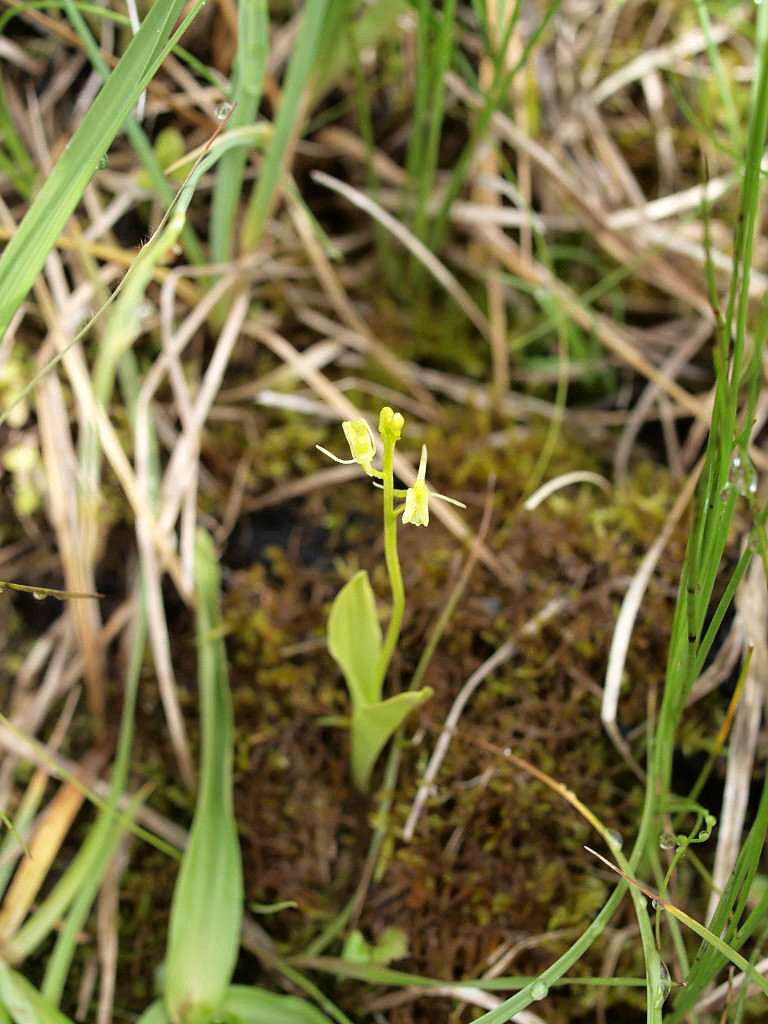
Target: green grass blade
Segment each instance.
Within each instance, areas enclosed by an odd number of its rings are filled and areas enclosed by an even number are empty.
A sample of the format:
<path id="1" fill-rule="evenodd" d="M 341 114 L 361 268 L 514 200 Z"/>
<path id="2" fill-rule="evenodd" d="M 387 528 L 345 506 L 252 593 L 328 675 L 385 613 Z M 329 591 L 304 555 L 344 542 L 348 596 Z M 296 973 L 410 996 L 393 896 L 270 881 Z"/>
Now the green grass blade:
<path id="1" fill-rule="evenodd" d="M 443 7 L 438 34 L 430 63 L 434 64 L 430 76 L 432 80 L 429 122 L 422 158 L 420 162 L 414 228 L 416 234 L 421 240 L 425 240 L 427 221 L 427 201 L 432 191 L 437 170 L 440 140 L 443 121 L 445 90 L 444 77 L 450 65 L 453 52 L 454 38 L 455 0 L 447 0 Z"/>
<path id="2" fill-rule="evenodd" d="M 4 1008 L 15 1024 L 72 1024 L 71 1020 L 56 1009 L 20 974 L 12 970 L 5 964 L 0 961 L 0 1008 Z"/>
<path id="3" fill-rule="evenodd" d="M 13 185 L 24 198 L 28 199 L 31 194 L 36 172 L 35 166 L 25 147 L 21 137 L 16 129 L 5 99 L 5 85 L 3 80 L 0 76 L 0 138 L 7 150 L 7 154 L 0 152 L 0 169 L 6 174 Z"/>
<path id="4" fill-rule="evenodd" d="M 253 123 L 258 113 L 269 48 L 269 10 L 266 0 L 240 0 L 238 50 L 235 82 L 232 100 L 236 104 L 230 120 L 230 127 L 234 128 Z M 246 150 L 237 149 L 225 155 L 220 162 L 212 203 L 211 240 L 213 262 L 224 262 L 233 256 L 235 221 L 240 198 L 247 156 Z"/>
<path id="5" fill-rule="evenodd" d="M 184 0 L 157 0 L 65 149 L 0 259 L 0 339 L 4 334 L 12 317 L 23 301 L 66 222 L 76 206 L 108 147 L 125 122 L 135 102 L 157 70 L 176 38 L 174 28 L 184 6 Z M 204 0 L 196 0 L 190 15 L 196 14 Z"/>
<path id="6" fill-rule="evenodd" d="M 131 113 L 123 126 L 126 134 L 149 178 L 151 184 L 161 202 L 168 208 L 174 199 L 174 190 L 167 180 L 151 144 L 141 126 Z M 106 82 L 109 77 L 109 69 L 102 57 L 98 45 L 74 0 L 62 0 L 64 8 L 73 27 L 82 40 L 85 51 L 92 65 Z M 186 254 L 192 264 L 201 264 L 205 257 L 203 247 L 189 223 L 185 225 L 181 238 Z"/>
<path id="7" fill-rule="evenodd" d="M 259 243 L 268 218 L 276 200 L 278 185 L 290 143 L 300 129 L 303 118 L 302 104 L 312 74 L 319 43 L 332 0 L 308 0 L 305 6 L 302 23 L 288 70 L 279 110 L 275 120 L 273 136 L 260 174 L 258 183 L 252 195 L 245 217 L 243 232 L 243 248 L 250 251 Z"/>

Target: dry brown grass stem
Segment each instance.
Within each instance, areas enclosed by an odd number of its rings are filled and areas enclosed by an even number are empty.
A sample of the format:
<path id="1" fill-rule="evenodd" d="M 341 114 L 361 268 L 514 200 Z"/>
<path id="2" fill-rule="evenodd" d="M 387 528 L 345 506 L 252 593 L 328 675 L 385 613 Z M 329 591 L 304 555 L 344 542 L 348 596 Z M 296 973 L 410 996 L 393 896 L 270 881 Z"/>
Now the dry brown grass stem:
<path id="1" fill-rule="evenodd" d="M 696 398 L 654 366 L 631 342 L 623 328 L 605 314 L 585 308 L 574 291 L 558 279 L 541 263 L 527 259 L 516 244 L 499 230 L 488 225 L 478 229 L 478 233 L 510 271 L 532 284 L 545 289 L 558 301 L 569 317 L 587 331 L 593 331 L 604 345 L 622 362 L 631 367 L 669 396 L 689 414 L 707 423 L 709 419 L 709 402 Z"/>
<path id="2" fill-rule="evenodd" d="M 288 203 L 291 219 L 323 289 L 337 315 L 353 334 L 346 336 L 356 338 L 358 349 L 374 358 L 394 379 L 405 387 L 425 405 L 434 407 L 432 396 L 417 384 L 406 365 L 379 340 L 356 309 L 349 297 L 317 237 L 305 208 L 289 195 Z"/>
<path id="3" fill-rule="evenodd" d="M 722 805 L 718 818 L 717 842 L 712 877 L 713 881 L 707 915 L 708 920 L 717 906 L 719 898 L 731 874 L 739 852 L 749 802 L 750 788 L 753 778 L 760 728 L 768 698 L 768 590 L 762 561 L 755 557 L 736 595 L 738 626 L 742 639 L 742 658 L 748 649 L 752 652 L 740 701 L 736 710 L 728 748 Z"/>
<path id="4" fill-rule="evenodd" d="M 152 400 L 166 373 L 171 378 L 182 427 L 161 482 L 159 506 L 156 513 L 162 530 L 170 537 L 182 507 L 192 508 L 193 514 L 182 537 L 182 569 L 186 591 L 191 594 L 194 587 L 194 525 L 196 516 L 197 476 L 201 432 L 235 344 L 248 307 L 248 295 L 244 291 L 235 298 L 196 396 L 193 401 L 178 360 L 183 349 L 234 282 L 232 277 L 219 283 L 171 337 L 163 332 L 164 350 L 145 376 L 137 401 L 134 443 L 137 485 L 143 496 L 142 509 L 147 511 L 136 516 L 135 528 L 145 583 L 150 641 L 162 704 L 179 769 L 185 784 L 191 788 L 194 784 L 194 771 L 186 728 L 178 696 L 162 590 L 162 574 L 151 532 L 152 484 L 150 449 Z M 168 282 L 169 292 L 173 289 L 174 280 Z"/>
<path id="5" fill-rule="evenodd" d="M 46 478 L 49 516 L 55 531 L 67 589 L 76 592 L 92 592 L 96 591 L 92 545 L 81 543 L 83 516 L 96 517 L 95 496 L 82 494 L 78 485 L 79 475 L 62 388 L 57 374 L 50 374 L 40 382 L 37 394 L 37 413 Z M 87 700 L 98 729 L 103 729 L 105 724 L 105 690 L 103 650 L 100 646 L 101 619 L 98 601 L 70 601 L 67 608 L 83 658 Z M 83 498 L 95 502 L 90 508 L 83 508 Z"/>
<path id="6" fill-rule="evenodd" d="M 686 481 L 666 519 L 663 528 L 640 562 L 622 602 L 613 632 L 606 671 L 601 708 L 601 719 L 603 726 L 617 750 L 640 780 L 644 780 L 644 774 L 617 725 L 618 704 L 628 650 L 634 627 L 644 596 L 659 559 L 670 539 L 675 528 L 691 502 L 703 465 L 701 460 Z"/>
<path id="7" fill-rule="evenodd" d="M 647 422 L 654 404 L 658 401 L 659 393 L 658 386 L 652 382 L 648 382 L 630 412 L 626 424 L 617 441 L 614 454 L 614 482 L 621 487 L 625 486 L 629 472 L 629 462 L 634 444 L 643 424 Z M 708 320 L 703 320 L 689 330 L 679 345 L 661 365 L 660 372 L 669 379 L 674 380 L 682 369 L 688 364 L 712 333 L 712 326 Z M 682 465 L 686 467 L 690 464 L 681 456 Z"/>
<path id="8" fill-rule="evenodd" d="M 113 1017 L 118 961 L 119 941 L 118 937 L 119 915 L 119 898 L 121 877 L 128 864 L 128 852 L 130 840 L 124 839 L 120 844 L 108 867 L 97 898 L 96 923 L 99 976 L 99 993 L 95 1024 L 111 1024 Z"/>
<path id="9" fill-rule="evenodd" d="M 90 778 L 106 762 L 103 753 L 94 753 L 85 758 L 76 775 L 82 786 L 64 782 L 49 803 L 28 843 L 26 852 L 4 897 L 0 911 L 0 947 L 7 945 L 23 922 L 32 906 L 83 802 L 82 784 L 87 785 Z"/>
<path id="10" fill-rule="evenodd" d="M 491 119 L 492 128 L 503 140 L 528 155 L 538 168 L 565 196 L 569 205 L 582 219 L 584 227 L 594 239 L 619 265 L 632 266 L 638 276 L 646 279 L 662 292 L 669 294 L 695 309 L 702 315 L 712 317 L 709 300 L 705 290 L 681 274 L 680 268 L 643 244 L 637 245 L 637 235 L 617 232 L 610 227 L 608 210 L 598 203 L 577 174 L 573 172 L 565 153 L 555 156 L 553 152 L 529 137 L 504 114 L 497 112 Z M 483 100 L 456 75 L 451 72 L 446 79 L 453 91 L 471 107 L 478 107 Z M 600 175 L 593 174 L 590 178 L 595 179 Z"/>

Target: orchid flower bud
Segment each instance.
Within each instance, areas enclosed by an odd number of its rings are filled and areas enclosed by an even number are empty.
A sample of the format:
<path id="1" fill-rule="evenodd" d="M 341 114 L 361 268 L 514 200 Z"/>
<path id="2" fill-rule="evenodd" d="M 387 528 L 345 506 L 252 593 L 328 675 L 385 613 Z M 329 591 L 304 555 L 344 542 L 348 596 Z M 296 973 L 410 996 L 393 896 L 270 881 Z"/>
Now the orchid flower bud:
<path id="1" fill-rule="evenodd" d="M 376 452 L 375 438 L 371 428 L 365 419 L 361 418 L 342 422 L 342 428 L 349 445 L 352 456 L 352 459 L 341 459 L 320 445 L 316 445 L 317 449 L 337 463 L 344 464 L 358 463 L 368 476 L 381 475 L 373 468 L 373 462 Z"/>

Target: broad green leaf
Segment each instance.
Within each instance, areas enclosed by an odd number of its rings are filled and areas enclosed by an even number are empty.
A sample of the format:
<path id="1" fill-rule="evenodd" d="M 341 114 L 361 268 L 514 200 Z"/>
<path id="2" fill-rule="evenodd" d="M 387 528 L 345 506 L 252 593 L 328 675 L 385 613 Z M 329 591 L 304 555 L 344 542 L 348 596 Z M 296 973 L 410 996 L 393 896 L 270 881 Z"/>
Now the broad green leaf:
<path id="1" fill-rule="evenodd" d="M 222 1008 L 223 1014 L 230 1014 L 244 1024 L 330 1024 L 329 1019 L 310 1003 L 298 997 L 276 994 L 259 988 L 235 985 L 228 989 Z"/>
<path id="2" fill-rule="evenodd" d="M 157 0 L 150 7 L 143 23 L 62 153 L 19 227 L 0 257 L 0 340 L 26 295 L 109 146 L 125 122 L 139 96 L 155 73 L 171 47 L 177 21 L 185 5 L 185 0 Z M 202 0 L 196 0 L 194 12 L 202 5 Z"/>
<path id="3" fill-rule="evenodd" d="M 384 746 L 397 730 L 410 712 L 430 698 L 433 692 L 430 687 L 419 690 L 401 693 L 386 700 L 372 704 L 356 706 L 353 710 L 351 732 L 351 753 L 352 773 L 355 784 L 362 792 L 367 791 L 372 771 L 376 761 Z"/>
<path id="4" fill-rule="evenodd" d="M 380 685 L 376 678 L 377 663 L 382 643 L 381 629 L 376 612 L 375 598 L 366 571 L 360 571 L 339 591 L 333 603 L 329 617 L 327 639 L 329 651 L 342 670 L 352 699 L 353 708 L 360 704 L 376 703 L 380 695 Z"/>
<path id="5" fill-rule="evenodd" d="M 136 1024 L 169 1024 L 168 1018 L 163 1002 L 158 1000 L 149 1007 L 138 1019 Z"/>
<path id="6" fill-rule="evenodd" d="M 12 970 L 5 964 L 0 961 L 0 1008 L 10 1015 L 15 1024 L 71 1024 L 70 1020 L 51 1004 L 20 974 Z"/>
<path id="7" fill-rule="evenodd" d="M 232 798 L 233 722 L 219 604 L 219 572 L 213 543 L 209 535 L 199 530 L 196 549 L 198 666 L 202 739 L 201 778 L 189 843 L 184 853 L 172 903 L 164 983 L 165 1007 L 173 1024 L 214 1016 L 219 1010 L 230 982 L 238 952 L 243 899 L 242 868 Z"/>

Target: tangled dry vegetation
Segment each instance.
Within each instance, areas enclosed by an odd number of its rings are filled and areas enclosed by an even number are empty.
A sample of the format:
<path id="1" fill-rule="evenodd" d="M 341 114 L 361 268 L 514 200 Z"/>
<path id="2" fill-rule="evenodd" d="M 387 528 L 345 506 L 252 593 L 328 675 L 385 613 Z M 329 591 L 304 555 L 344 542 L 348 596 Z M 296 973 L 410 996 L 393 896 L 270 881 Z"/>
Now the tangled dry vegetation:
<path id="1" fill-rule="evenodd" d="M 419 6 L 358 4 L 336 51 L 315 67 L 299 100 L 258 245 L 236 230 L 218 253 L 210 233 L 217 169 L 200 178 L 180 243 L 159 262 L 130 310 L 115 303 L 79 335 L 134 263 L 167 208 L 126 135 L 118 136 L 0 345 L 0 406 L 4 409 L 45 369 L 0 428 L 0 576 L 33 589 L 0 594 L 1 806 L 12 817 L 33 793 L 45 830 L 30 831 L 34 870 L 7 890 L 0 914 L 0 945 L 5 946 L 83 840 L 92 814 L 79 782 L 103 797 L 121 706 L 127 644 L 137 607 L 137 565 L 143 571 L 150 623 L 129 789 L 150 786 L 136 821 L 165 840 L 182 846 L 191 809 L 198 741 L 194 678 L 194 531 L 199 522 L 213 532 L 224 574 L 224 605 L 236 726 L 236 802 L 249 902 L 294 904 L 246 922 L 238 977 L 281 989 L 276 952 L 312 972 L 351 1015 L 392 1024 L 471 1019 L 502 1002 L 503 992 L 451 989 L 451 979 L 536 974 L 567 948 L 604 903 L 615 879 L 582 850 L 591 830 L 560 797 L 504 758 L 507 747 L 573 790 L 607 824 L 630 836 L 639 816 L 645 731 L 657 710 L 694 483 L 713 408 L 713 294 L 728 289 L 738 211 L 741 144 L 754 66 L 754 4 L 665 2 L 527 1 L 496 64 L 488 48 L 502 37 L 504 3 L 433 5 L 455 20 L 452 59 L 435 69 L 423 123 L 418 123 Z M 462 593 L 427 677 L 436 694 L 409 731 L 376 878 L 364 875 L 375 804 L 355 794 L 348 779 L 344 692 L 323 643 L 327 607 L 341 581 L 363 566 L 385 594 L 375 502 L 351 469 L 323 464 L 313 445 L 332 444 L 336 424 L 387 402 L 406 414 L 409 453 L 428 440 L 433 484 L 467 503 L 466 514 L 436 504 L 433 526 L 402 539 L 409 612 L 395 672 L 406 679 L 453 588 Z M 766 589 L 755 562 L 693 694 L 678 746 L 683 789 L 732 733 L 701 798 L 720 823 L 702 855 L 716 890 L 726 882 L 753 811 L 748 798 L 765 741 Z M 0 237 L 8 239 L 99 88 L 82 39 L 58 7 L 4 4 L 0 114 Z M 176 865 L 131 835 L 116 852 L 84 932 L 61 1006 L 81 1021 L 133 1020 L 152 995 Z M 140 102 L 140 120 L 173 190 L 234 115 L 228 100 L 239 18 L 235 0 L 207 4 L 181 41 L 191 59 L 171 53 Z M 401 969 L 447 980 L 443 990 L 341 983 L 339 964 L 308 953 L 314 938 L 357 891 L 354 921 L 370 938 L 395 925 L 410 936 Z M 642 1020 L 643 988 L 563 987 L 515 1020 Z M 274 3 L 260 117 L 268 126 L 280 110 L 303 5 Z M 576 973 L 643 975 L 637 929 L 629 900 Z M 674 900 L 704 921 L 709 890 L 695 875 L 672 883 Z M 103 55 L 123 52 L 126 26 L 95 16 L 90 23 Z M 428 789 L 419 786 L 446 719 L 457 729 Z M 265 164 L 256 148 L 247 158 L 237 228 Z M 749 286 L 756 305 L 766 292 L 765 241 L 758 236 Z M 719 1014 L 744 976 L 701 997 L 699 1014 Z M 734 717 L 725 718 L 739 662 L 748 646 L 754 651 Z M 103 595 L 100 600 L 38 600 L 41 586 Z M 673 982 L 680 980 L 679 947 L 661 935 Z M 728 548 L 732 566 L 750 522 L 746 510 Z M 45 945 L 21 967 L 33 981 L 42 975 Z M 158 436 L 160 481 L 151 478 L 150 424 Z M 409 485 L 415 477 L 414 460 L 402 455 L 397 473 Z M 760 438 L 768 406 L 760 395 L 753 437 Z M 761 475 L 767 458 L 756 443 L 750 457 Z M 408 143 L 422 133 L 421 156 Z"/>

